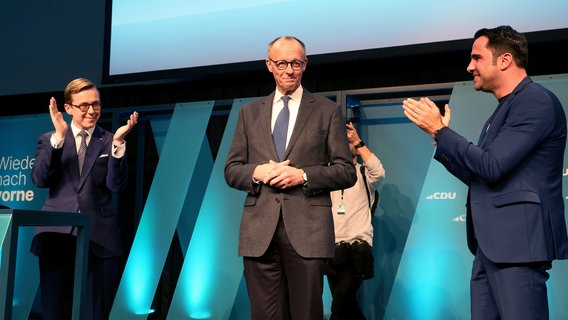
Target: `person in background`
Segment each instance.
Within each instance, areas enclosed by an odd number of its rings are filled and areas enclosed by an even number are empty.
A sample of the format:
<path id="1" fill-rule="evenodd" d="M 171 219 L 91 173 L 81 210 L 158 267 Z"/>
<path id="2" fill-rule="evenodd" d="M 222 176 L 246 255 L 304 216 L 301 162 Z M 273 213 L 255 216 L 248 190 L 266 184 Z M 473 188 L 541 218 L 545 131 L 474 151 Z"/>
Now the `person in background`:
<path id="1" fill-rule="evenodd" d="M 548 319 L 549 314 L 546 282 L 553 259 L 568 259 L 568 245 L 562 188 L 562 173 L 567 131 L 565 114 L 562 105 L 552 92 L 533 82 L 527 74 L 528 46 L 525 37 L 509 26 L 501 26 L 493 29 L 481 29 L 475 33 L 468 70 L 473 76 L 474 89 L 493 94 L 498 101 L 498 107 L 484 125 L 477 145 L 469 141 L 450 128 L 450 107 L 446 105 L 443 117 L 434 102 L 427 98 L 403 100 L 404 114 L 420 128 L 434 138 L 436 145 L 434 158 L 469 187 L 467 202 L 467 232 L 468 246 L 474 257 L 471 281 L 471 319 Z"/>
<path id="2" fill-rule="evenodd" d="M 268 96 L 249 103 L 240 109 L 234 136 L 225 167 L 225 180 L 230 187 L 247 192 L 240 228 L 238 250 L 243 259 L 245 277 L 251 308 L 251 319 L 284 319 L 289 315 L 293 319 L 323 319 L 323 274 L 326 259 L 334 256 L 334 234 L 330 195 L 330 191 L 350 187 L 356 182 L 356 172 L 350 155 L 346 136 L 344 112 L 335 102 L 311 93 L 302 87 L 301 80 L 308 62 L 304 43 L 295 37 L 285 36 L 276 39 L 269 44 L 266 65 L 276 81 L 276 90 Z"/>
<path id="3" fill-rule="evenodd" d="M 113 193 L 119 192 L 125 189 L 128 179 L 128 171 L 125 151 L 126 147 L 125 137 L 137 123 L 138 112 L 131 113 L 128 121 L 113 134 L 98 126 L 97 122 L 101 115 L 101 102 L 98 89 L 91 81 L 79 77 L 68 84 L 64 93 L 66 113 L 72 117 L 70 124 L 66 122 L 53 96 L 50 101 L 49 111 L 55 130 L 41 135 L 37 147 L 35 162 L 31 175 L 34 184 L 41 188 L 49 188 L 49 193 L 42 209 L 46 211 L 86 213 L 90 215 L 90 246 L 88 259 L 87 290 L 87 301 L 84 319 L 108 319 L 118 282 L 120 257 L 122 248 L 117 213 L 112 199 Z M 37 227 L 33 238 L 31 251 L 39 257 L 41 305 L 44 320 L 62 320 L 71 318 L 73 294 L 73 282 L 76 240 L 76 228 L 70 227 Z"/>
<path id="4" fill-rule="evenodd" d="M 374 276 L 374 262 L 372 253 L 373 235 L 372 217 L 373 213 L 371 209 L 378 200 L 376 190 L 385 177 L 385 171 L 380 160 L 362 141 L 352 123 L 348 122 L 346 126 L 348 141 L 353 161 L 357 170 L 357 181 L 353 187 L 331 192 L 336 247 L 335 258 L 329 260 L 326 274 L 332 295 L 331 320 L 356 320 L 365 319 L 357 300 L 357 293 L 364 279 L 368 279 Z M 358 156 L 364 161 L 362 165 L 358 163 Z"/>

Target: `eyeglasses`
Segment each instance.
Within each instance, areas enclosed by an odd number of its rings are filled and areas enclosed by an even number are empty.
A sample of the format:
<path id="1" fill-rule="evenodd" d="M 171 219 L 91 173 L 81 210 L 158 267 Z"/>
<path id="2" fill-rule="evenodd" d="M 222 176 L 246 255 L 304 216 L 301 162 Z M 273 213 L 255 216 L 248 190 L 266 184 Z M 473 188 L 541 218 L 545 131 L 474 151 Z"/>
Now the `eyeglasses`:
<path id="1" fill-rule="evenodd" d="M 271 59 L 272 58 L 268 58 L 269 61 L 273 62 L 278 70 L 283 70 L 287 68 L 289 64 L 293 70 L 299 70 L 302 68 L 305 63 L 305 61 L 294 60 L 290 62 L 289 62 L 285 60 L 280 60 L 276 61 Z"/>
<path id="2" fill-rule="evenodd" d="M 80 111 L 84 113 L 88 111 L 90 107 L 92 107 L 94 111 L 99 111 L 101 107 L 102 103 L 99 101 L 94 101 L 96 102 L 88 103 L 83 103 L 79 105 L 70 104 L 70 105 L 79 109 L 80 109 Z"/>

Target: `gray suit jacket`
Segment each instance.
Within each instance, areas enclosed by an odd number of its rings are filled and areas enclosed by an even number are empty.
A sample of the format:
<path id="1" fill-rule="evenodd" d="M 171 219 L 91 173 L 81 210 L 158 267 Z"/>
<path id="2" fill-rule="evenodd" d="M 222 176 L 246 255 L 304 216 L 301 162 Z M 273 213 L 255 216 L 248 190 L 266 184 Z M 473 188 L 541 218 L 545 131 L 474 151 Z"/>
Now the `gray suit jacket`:
<path id="1" fill-rule="evenodd" d="M 356 174 L 346 138 L 345 119 L 341 108 L 332 101 L 304 90 L 296 122 L 285 153 L 285 158 L 291 161 L 290 165 L 304 170 L 308 178 L 308 184 L 281 191 L 266 185 L 253 183 L 252 177 L 255 167 L 271 160 L 277 161 L 277 154 L 272 140 L 271 125 L 271 113 L 274 93 L 241 107 L 232 145 L 228 155 L 225 170 L 225 178 L 228 186 L 248 192 L 242 214 L 239 238 L 239 256 L 260 257 L 269 246 L 276 228 L 281 211 L 284 224 L 290 241 L 297 253 L 306 258 L 322 257 L 332 257 L 334 253 L 334 231 L 329 191 L 351 187 L 356 182 Z"/>

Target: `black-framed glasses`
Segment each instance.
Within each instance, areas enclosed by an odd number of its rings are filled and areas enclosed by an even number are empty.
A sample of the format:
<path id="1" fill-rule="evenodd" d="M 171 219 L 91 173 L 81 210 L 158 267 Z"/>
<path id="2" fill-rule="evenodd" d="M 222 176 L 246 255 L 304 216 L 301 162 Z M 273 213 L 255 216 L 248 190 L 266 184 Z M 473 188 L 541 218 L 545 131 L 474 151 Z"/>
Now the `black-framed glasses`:
<path id="1" fill-rule="evenodd" d="M 272 62 L 273 62 L 278 70 L 283 70 L 287 68 L 289 64 L 293 70 L 300 70 L 303 66 L 305 63 L 305 59 L 304 61 L 296 60 L 291 61 L 281 60 L 276 61 L 270 58 L 267 59 Z"/>
<path id="2" fill-rule="evenodd" d="M 96 102 L 88 103 L 81 103 L 80 105 L 70 104 L 70 105 L 79 109 L 80 109 L 81 112 L 86 112 L 88 111 L 90 107 L 92 107 L 94 111 L 99 111 L 101 107 L 102 103 L 99 101 L 94 101 Z"/>

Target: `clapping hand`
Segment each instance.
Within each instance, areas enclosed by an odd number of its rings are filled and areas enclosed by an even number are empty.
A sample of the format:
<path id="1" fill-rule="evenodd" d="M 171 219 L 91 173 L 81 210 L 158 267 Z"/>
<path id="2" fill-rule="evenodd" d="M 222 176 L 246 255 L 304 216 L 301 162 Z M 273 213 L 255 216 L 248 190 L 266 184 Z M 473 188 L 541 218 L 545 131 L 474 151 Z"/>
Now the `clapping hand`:
<path id="1" fill-rule="evenodd" d="M 50 101 L 49 108 L 51 119 L 55 129 L 55 139 L 59 140 L 63 139 L 68 128 L 68 125 L 64 118 L 62 113 L 58 109 L 55 97 L 51 97 Z"/>
<path id="2" fill-rule="evenodd" d="M 126 124 L 118 128 L 114 135 L 114 145 L 117 146 L 122 145 L 126 136 L 132 129 L 137 123 L 138 119 L 138 114 L 136 111 L 131 114 L 129 119 Z"/>

